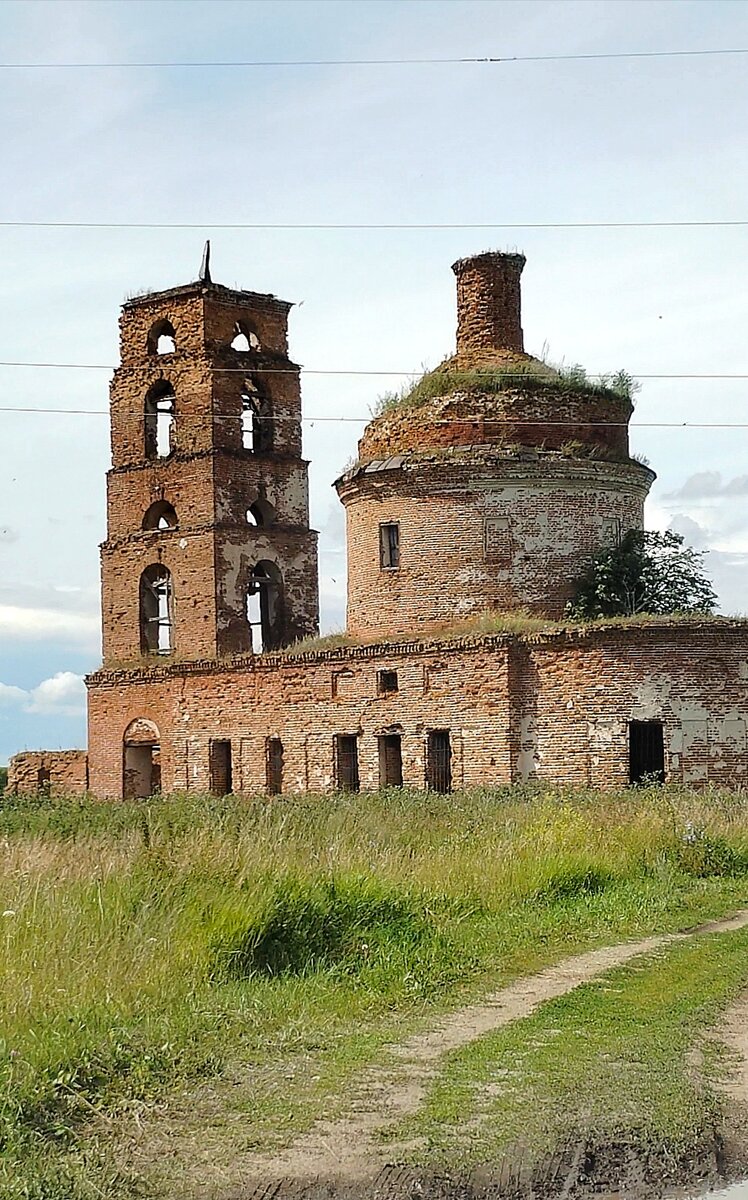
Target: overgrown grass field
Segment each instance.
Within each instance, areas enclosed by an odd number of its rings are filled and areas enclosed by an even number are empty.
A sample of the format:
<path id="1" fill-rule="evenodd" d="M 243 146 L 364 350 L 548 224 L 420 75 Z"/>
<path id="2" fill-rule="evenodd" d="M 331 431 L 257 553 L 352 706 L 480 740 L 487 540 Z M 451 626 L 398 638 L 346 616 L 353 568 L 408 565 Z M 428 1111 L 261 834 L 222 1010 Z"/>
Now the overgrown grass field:
<path id="1" fill-rule="evenodd" d="M 146 1185 L 122 1177 L 109 1154 L 118 1123 L 193 1082 L 241 1067 L 252 1080 L 247 1129 L 258 1146 L 275 1145 L 339 1103 L 347 1079 L 386 1043 L 443 1008 L 585 946 L 688 925 L 743 904 L 748 880 L 748 799 L 741 795 L 638 790 L 615 794 L 516 789 L 443 796 L 404 793 L 264 799 L 187 797 L 108 805 L 93 802 L 3 799 L 0 821 L 0 1195 L 50 1200 L 149 1193 Z"/>

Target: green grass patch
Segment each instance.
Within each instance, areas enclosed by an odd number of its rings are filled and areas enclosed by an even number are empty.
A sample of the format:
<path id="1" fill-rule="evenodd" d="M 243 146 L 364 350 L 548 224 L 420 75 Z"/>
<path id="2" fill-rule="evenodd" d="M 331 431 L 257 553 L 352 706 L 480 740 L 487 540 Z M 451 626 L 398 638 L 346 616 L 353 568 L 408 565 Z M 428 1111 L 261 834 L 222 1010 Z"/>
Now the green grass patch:
<path id="1" fill-rule="evenodd" d="M 702 1042 L 702 1063 L 697 1071 L 689 1054 L 720 1013 L 748 983 L 748 929 L 730 933 L 704 935 L 636 960 L 541 1006 L 535 1014 L 484 1037 L 450 1056 L 419 1115 L 389 1134 L 425 1139 L 423 1157 L 452 1166 L 496 1161 L 519 1147 L 539 1164 L 547 1153 L 576 1139 L 601 1144 L 627 1144 L 646 1154 L 653 1152 L 676 1158 L 711 1136 L 722 1107 L 713 1080 L 724 1071 L 724 1057 L 716 1043 Z"/>
<path id="2" fill-rule="evenodd" d="M 258 1146 L 272 1146 L 344 1103 L 346 1082 L 390 1040 L 431 1021 L 434 1014 L 582 947 L 687 925 L 738 906 L 745 898 L 748 867 L 748 799 L 742 795 L 637 790 L 615 794 L 515 788 L 440 796 L 404 792 L 250 799 L 182 796 L 145 803 L 3 798 L 0 819 L 0 1195 L 50 1199 L 138 1195 L 137 1187 L 116 1172 L 109 1154 L 119 1122 L 202 1080 L 237 1074 L 243 1083 L 224 1103 L 245 1104 L 244 1137 Z M 199 1106 L 187 1116 L 201 1127 Z"/>
<path id="3" fill-rule="evenodd" d="M 259 913 L 246 914 L 239 910 L 223 921 L 215 942 L 216 964 L 220 978 L 250 979 L 258 975 L 305 975 L 322 968 L 351 973 L 359 972 L 363 963 L 385 965 L 391 971 L 395 957 L 404 963 L 424 953 L 427 942 L 434 941 L 437 954 L 439 938 L 433 911 L 457 906 L 445 897 L 414 894 L 363 875 L 330 875 L 319 878 L 284 877 L 272 883 Z"/>
<path id="4" fill-rule="evenodd" d="M 630 402 L 641 386 L 624 370 L 591 378 L 581 365 L 553 365 L 534 359 L 519 359 L 509 367 L 480 367 L 470 370 L 457 370 L 450 359 L 434 370 L 426 373 L 414 382 L 407 383 L 398 391 L 388 391 L 379 398 L 374 411 L 375 416 L 422 407 L 432 400 L 451 394 L 470 394 L 493 395 L 512 392 L 524 393 L 550 391 L 579 394 L 595 398 L 605 398 L 615 402 Z"/>

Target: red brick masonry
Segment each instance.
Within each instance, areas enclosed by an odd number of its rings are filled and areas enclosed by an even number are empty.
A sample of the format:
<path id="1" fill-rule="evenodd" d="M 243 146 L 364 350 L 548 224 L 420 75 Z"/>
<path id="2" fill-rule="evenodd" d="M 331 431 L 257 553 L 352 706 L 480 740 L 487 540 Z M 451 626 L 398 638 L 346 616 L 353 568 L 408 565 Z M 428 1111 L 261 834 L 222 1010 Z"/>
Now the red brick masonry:
<path id="1" fill-rule="evenodd" d="M 664 728 L 666 779 L 676 782 L 736 786 L 746 784 L 746 729 L 748 721 L 748 623 L 717 620 L 589 628 L 522 637 L 505 635 L 360 647 L 290 656 L 274 655 L 125 672 L 99 672 L 89 678 L 90 788 L 101 797 L 122 796 L 124 731 L 138 718 L 151 721 L 160 733 L 162 788 L 203 791 L 210 787 L 210 741 L 231 741 L 234 790 L 257 794 L 266 791 L 266 739 L 281 738 L 284 755 L 283 791 L 327 791 L 335 787 L 333 738 L 337 733 L 357 736 L 361 787 L 374 789 L 380 785 L 379 738 L 388 734 L 401 735 L 404 784 L 425 787 L 425 749 L 429 730 L 450 731 L 453 786 L 487 786 L 534 778 L 607 788 L 629 782 L 629 722 L 659 720 Z M 397 692 L 378 695 L 378 672 L 397 672 Z"/>

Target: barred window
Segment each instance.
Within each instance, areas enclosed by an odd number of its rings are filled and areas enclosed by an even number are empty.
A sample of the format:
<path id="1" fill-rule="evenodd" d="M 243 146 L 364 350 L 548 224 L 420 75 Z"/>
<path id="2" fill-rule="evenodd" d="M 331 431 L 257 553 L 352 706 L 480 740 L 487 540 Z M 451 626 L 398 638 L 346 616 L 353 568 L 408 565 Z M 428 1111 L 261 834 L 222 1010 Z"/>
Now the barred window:
<path id="1" fill-rule="evenodd" d="M 397 523 L 386 523 L 379 526 L 380 538 L 380 568 L 385 569 L 395 569 L 400 567 L 399 526 Z"/>

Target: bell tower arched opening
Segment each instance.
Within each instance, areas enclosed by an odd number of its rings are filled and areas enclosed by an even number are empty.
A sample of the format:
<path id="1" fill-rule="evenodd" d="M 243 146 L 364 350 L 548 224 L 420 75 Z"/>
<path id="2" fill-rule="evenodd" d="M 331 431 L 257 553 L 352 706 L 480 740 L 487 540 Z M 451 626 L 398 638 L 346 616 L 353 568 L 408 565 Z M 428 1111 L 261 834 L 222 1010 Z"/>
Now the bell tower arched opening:
<path id="1" fill-rule="evenodd" d="M 147 459 L 162 459 L 168 457 L 174 449 L 175 397 L 172 384 L 165 380 L 160 380 L 148 390 L 145 400 L 144 421 L 144 452 Z"/>
<path id="2" fill-rule="evenodd" d="M 140 637 L 141 651 L 145 653 L 170 654 L 173 648 L 173 622 L 172 613 L 173 605 L 171 572 L 161 564 L 153 564 L 144 570 L 140 578 Z"/>
<path id="3" fill-rule="evenodd" d="M 171 321 L 165 317 L 156 321 L 151 327 L 147 336 L 146 346 L 148 355 L 161 355 L 174 353 L 176 348 L 175 331 Z"/>
<path id="4" fill-rule="evenodd" d="M 268 561 L 261 561 L 254 566 L 250 574 L 246 592 L 246 609 L 251 641 L 251 648 L 254 653 L 260 653 L 279 648 L 283 643 L 284 638 L 283 617 L 283 584 L 280 570 L 275 563 Z"/>
<path id="5" fill-rule="evenodd" d="M 256 454 L 264 453 L 270 451 L 273 445 L 273 428 L 269 402 L 267 397 L 254 380 L 248 379 L 245 383 L 241 393 L 242 409 L 241 423 L 242 439 L 242 448 Z"/>

